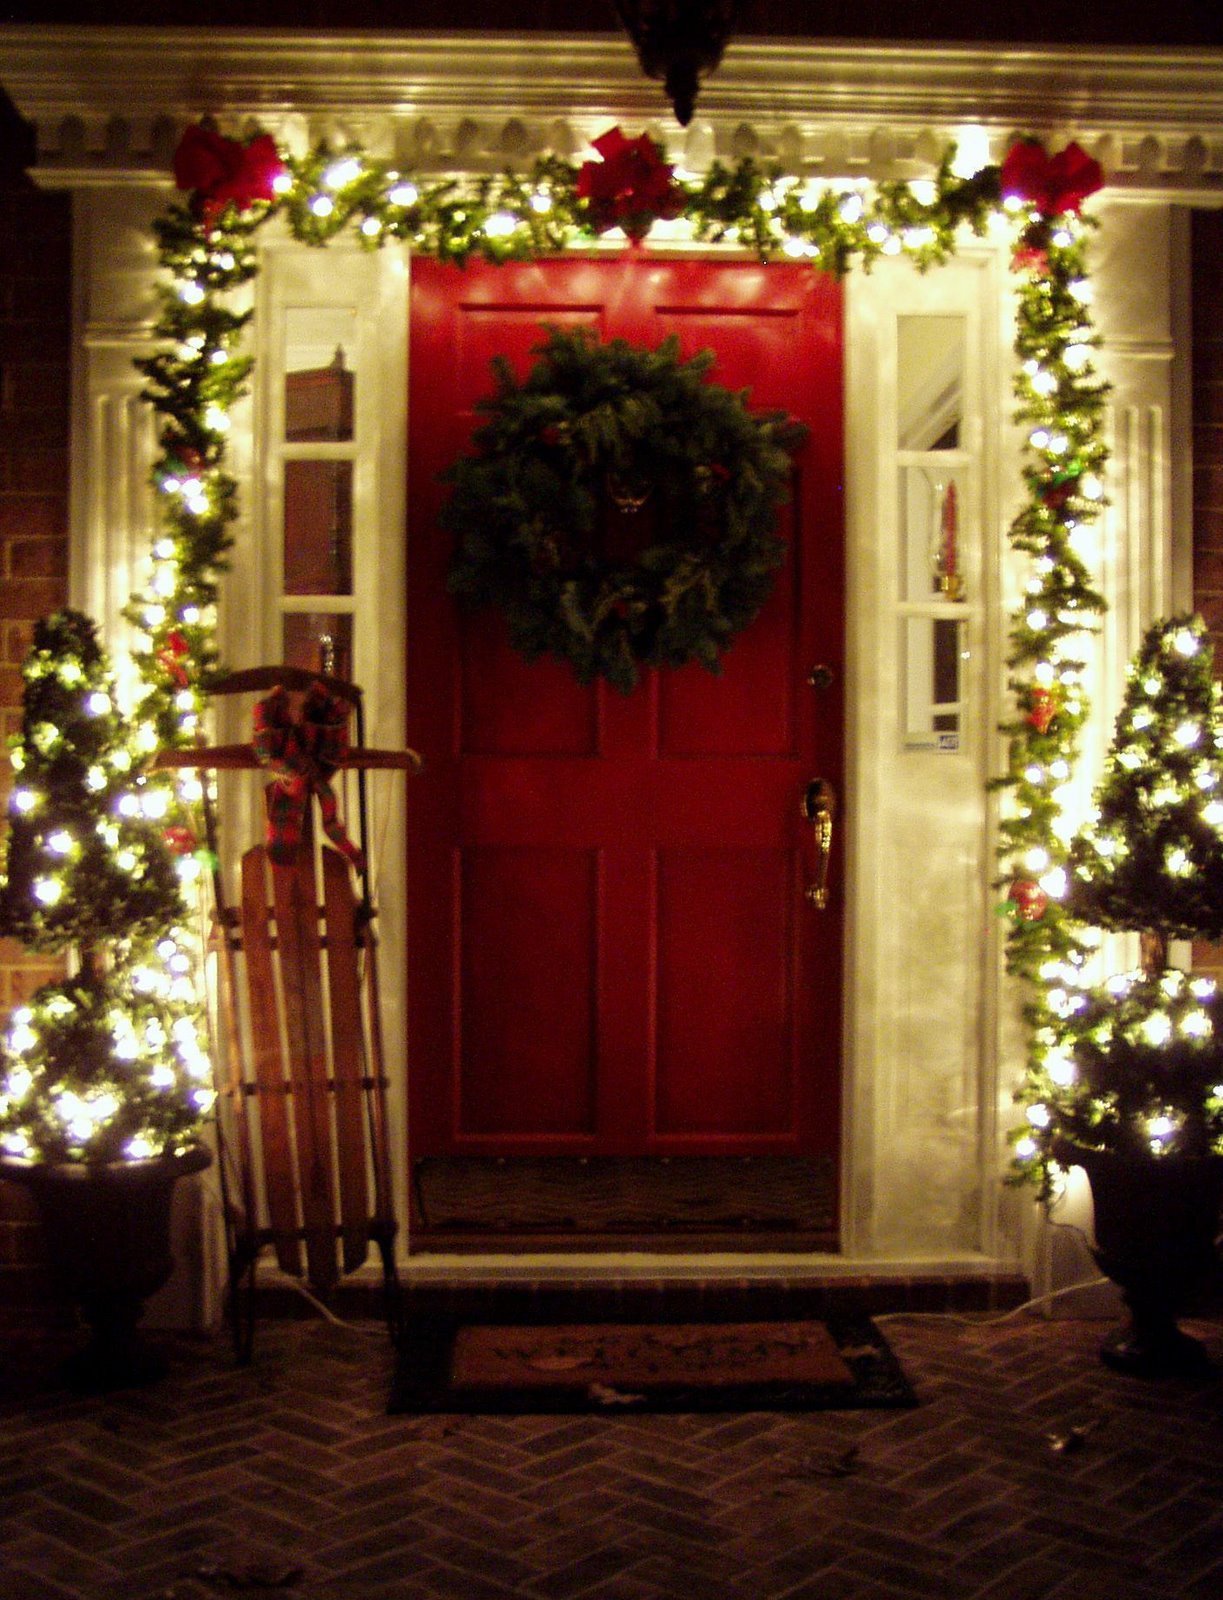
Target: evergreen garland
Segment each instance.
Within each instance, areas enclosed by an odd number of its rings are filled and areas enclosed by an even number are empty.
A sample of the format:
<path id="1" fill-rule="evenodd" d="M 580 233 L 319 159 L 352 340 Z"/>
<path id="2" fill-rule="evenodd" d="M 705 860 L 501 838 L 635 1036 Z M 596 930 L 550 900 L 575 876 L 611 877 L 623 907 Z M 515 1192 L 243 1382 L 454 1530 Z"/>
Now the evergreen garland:
<path id="1" fill-rule="evenodd" d="M 1083 691 L 1080 640 L 1103 604 L 1090 583 L 1079 540 L 1103 506 L 1102 385 L 1096 376 L 1085 248 L 1090 221 L 1078 215 L 1079 202 L 1099 184 L 1099 170 L 1074 144 L 1050 159 L 1034 140 L 1015 145 L 1005 163 L 959 178 L 949 148 L 931 179 L 864 186 L 814 184 L 745 159 L 732 169 L 716 162 L 701 180 L 680 182 L 669 173 L 668 213 L 676 238 L 740 244 L 764 258 L 802 259 L 838 275 L 884 256 L 903 256 L 922 269 L 950 257 L 963 228 L 982 235 L 993 218 L 1007 217 L 1016 239 L 1019 419 L 1029 426 L 1026 504 L 1011 528 L 1012 546 L 1031 561 L 1032 578 L 1012 624 L 1010 661 L 1017 714 L 1003 727 L 1009 742 L 999 860 L 1009 916 L 1008 969 L 1029 984 L 1030 1080 L 1040 1080 L 1039 1033 L 1050 1017 L 1043 991 L 1080 968 L 1085 952 L 1062 908 L 1067 838 L 1062 797 L 1089 708 Z M 293 238 L 320 246 L 350 227 L 365 248 L 400 239 L 417 251 L 460 263 L 475 253 L 495 262 L 551 254 L 596 237 L 603 225 L 579 190 L 580 170 L 555 156 L 536 161 L 526 172 L 471 179 L 416 180 L 354 148 L 319 146 L 300 160 L 283 155 L 275 172 L 264 149 L 239 186 L 194 193 L 189 206 L 173 206 L 157 230 L 161 259 L 171 278 L 157 332 L 163 347 L 145 372 L 161 425 L 162 454 L 153 472 L 166 509 L 166 533 L 155 543 L 152 582 L 130 611 L 148 639 L 141 656 L 150 712 L 168 743 L 195 737 L 201 690 L 215 663 L 215 598 L 236 502 L 225 464 L 226 409 L 242 390 L 247 368 L 239 348 L 242 317 L 225 311 L 225 296 L 253 275 L 252 235 L 271 215 L 283 215 Z M 1019 1160 L 1017 1170 L 1047 1185 L 1049 1164 L 1041 1151 Z M 1019 176 L 1036 182 L 1005 183 L 1017 155 Z M 649 218 L 636 214 L 633 227 L 647 233 Z M 205 375 L 218 383 L 209 401 Z M 267 136 L 249 139 L 248 154 Z"/>
<path id="2" fill-rule="evenodd" d="M 1095 220 L 1072 214 L 1047 215 L 1040 205 L 1012 200 L 1008 204 L 1020 227 L 1012 258 L 1019 298 L 1016 338 L 1015 420 L 1026 429 L 1024 477 L 1026 501 L 1009 528 L 1010 547 L 1029 558 L 1030 573 L 1011 623 L 1008 660 L 1015 713 L 1001 728 L 1008 741 L 1006 771 L 990 786 L 1008 794 L 999 821 L 999 885 L 1006 893 L 1001 909 L 1008 915 L 1007 971 L 1025 982 L 1024 1016 L 1028 1026 L 1026 1071 L 1018 1097 L 1025 1104 L 1040 1100 L 1046 1078 L 1044 1060 L 1051 1026 L 1057 1021 L 1049 996 L 1077 984 L 1092 949 L 1065 903 L 1070 830 L 1066 823 L 1066 800 L 1090 707 L 1084 688 L 1083 643 L 1106 606 L 1091 580 L 1084 555 L 1106 502 L 1102 473 L 1108 456 L 1102 429 L 1108 389 L 1094 366 L 1100 341 L 1090 316 L 1091 286 L 1086 270 L 1086 247 Z M 1022 1133 L 1015 1144 L 1014 1176 L 1031 1179 L 1047 1195 L 1055 1176 L 1047 1143 Z"/>
<path id="3" fill-rule="evenodd" d="M 616 340 L 602 345 L 588 329 L 552 330 L 521 385 L 505 360 L 494 360 L 495 394 L 477 405 L 489 419 L 473 436 L 477 454 L 463 456 L 446 472 L 454 491 L 439 520 L 459 539 L 448 578 L 450 590 L 476 606 L 495 605 L 507 618 L 512 644 L 530 660 L 547 653 L 571 663 L 581 683 L 601 674 L 624 693 L 633 689 L 641 666 L 679 666 L 692 659 L 717 673 L 722 650 L 754 619 L 768 595 L 786 547 L 775 531 L 777 506 L 788 496 L 791 457 L 807 430 L 782 413 L 752 414 L 743 397 L 705 379 L 714 359 L 709 351 L 681 363 L 674 335 L 653 352 Z M 625 492 L 655 536 L 633 561 L 611 559 L 599 550 L 600 522 Z"/>

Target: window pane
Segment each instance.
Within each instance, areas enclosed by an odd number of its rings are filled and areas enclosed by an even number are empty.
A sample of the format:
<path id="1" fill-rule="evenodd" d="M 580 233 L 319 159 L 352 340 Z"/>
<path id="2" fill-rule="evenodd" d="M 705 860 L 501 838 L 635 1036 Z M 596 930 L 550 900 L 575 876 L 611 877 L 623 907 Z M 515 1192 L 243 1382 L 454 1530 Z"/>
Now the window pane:
<path id="1" fill-rule="evenodd" d="M 284 466 L 283 592 L 290 595 L 350 594 L 352 578 L 352 462 L 346 461 L 289 460 Z"/>
<path id="2" fill-rule="evenodd" d="M 906 618 L 903 623 L 903 649 L 905 680 L 905 707 L 904 740 L 907 747 L 953 751 L 959 749 L 962 717 L 961 690 L 965 642 L 965 624 L 952 619 Z"/>
<path id="3" fill-rule="evenodd" d="M 353 620 L 350 614 L 294 613 L 283 617 L 283 659 L 285 663 L 348 680 L 352 679 L 352 650 Z"/>
<path id="4" fill-rule="evenodd" d="M 964 599 L 964 550 L 962 526 L 963 487 L 959 474 L 938 466 L 909 466 L 900 468 L 900 547 L 903 566 L 900 589 L 901 599 L 908 601 Z"/>
<path id="5" fill-rule="evenodd" d="M 286 312 L 286 358 L 285 435 L 287 442 L 332 441 L 352 440 L 353 434 L 354 373 L 353 362 L 356 343 L 356 320 L 354 311 L 325 308 L 296 308 Z"/>
<path id="6" fill-rule="evenodd" d="M 965 323 L 961 316 L 913 315 L 898 317 L 898 447 L 909 451 L 959 448 L 962 417 L 965 355 Z"/>

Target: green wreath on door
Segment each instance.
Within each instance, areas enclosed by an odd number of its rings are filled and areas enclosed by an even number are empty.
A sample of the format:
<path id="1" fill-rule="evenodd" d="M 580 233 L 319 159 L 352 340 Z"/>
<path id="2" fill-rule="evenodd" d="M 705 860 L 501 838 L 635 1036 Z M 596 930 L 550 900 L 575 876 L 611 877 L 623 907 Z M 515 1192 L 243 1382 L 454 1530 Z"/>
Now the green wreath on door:
<path id="1" fill-rule="evenodd" d="M 529 661 L 548 654 L 569 662 L 583 684 L 601 676 L 627 694 L 645 667 L 679 666 L 694 660 L 716 674 L 723 651 L 759 615 L 787 549 L 777 530 L 777 510 L 788 499 L 793 455 L 808 431 L 784 412 L 754 413 L 746 396 L 705 379 L 715 359 L 708 350 L 682 362 L 674 335 L 652 352 L 617 339 L 603 344 L 589 329 L 552 329 L 522 384 L 504 358 L 493 359 L 495 392 L 477 405 L 489 419 L 474 433 L 475 454 L 461 456 L 442 476 L 454 487 L 440 520 L 457 537 L 447 587 L 468 605 L 497 607 L 507 620 L 511 642 Z M 621 528 L 641 527 L 639 547 L 628 556 L 605 549 L 608 518 Z"/>

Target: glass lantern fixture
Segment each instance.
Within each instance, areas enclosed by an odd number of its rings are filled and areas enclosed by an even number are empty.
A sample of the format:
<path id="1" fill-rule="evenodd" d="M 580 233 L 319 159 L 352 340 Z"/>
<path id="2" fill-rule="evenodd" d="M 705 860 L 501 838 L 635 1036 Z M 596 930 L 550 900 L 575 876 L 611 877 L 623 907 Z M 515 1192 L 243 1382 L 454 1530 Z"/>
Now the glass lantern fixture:
<path id="1" fill-rule="evenodd" d="M 650 77 L 662 80 L 680 125 L 687 126 L 693 117 L 701 77 L 716 69 L 738 19 L 739 0 L 616 0 L 616 10 L 634 45 L 643 71 Z"/>

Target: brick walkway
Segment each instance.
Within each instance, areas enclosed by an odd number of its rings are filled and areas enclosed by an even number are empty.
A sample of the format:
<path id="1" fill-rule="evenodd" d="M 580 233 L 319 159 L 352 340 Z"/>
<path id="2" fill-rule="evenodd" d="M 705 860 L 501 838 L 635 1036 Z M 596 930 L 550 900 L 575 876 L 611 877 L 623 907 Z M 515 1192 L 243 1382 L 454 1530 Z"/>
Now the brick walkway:
<path id="1" fill-rule="evenodd" d="M 0 1591 L 7 1600 L 203 1600 L 259 1594 L 294 1600 L 505 1600 L 723 1600 L 913 1600 L 1039 1600 L 1218 1600 L 1223 1593 L 1223 1382 L 1146 1384 L 1108 1374 L 1095 1357 L 1102 1324 L 1023 1317 L 992 1327 L 939 1319 L 889 1321 L 887 1331 L 921 1395 L 918 1409 L 901 1412 L 634 1418 L 389 1418 L 383 1414 L 391 1361 L 383 1330 L 372 1322 L 351 1330 L 317 1322 L 265 1321 L 251 1369 L 235 1369 L 225 1340 L 175 1340 L 171 1375 L 154 1389 L 98 1399 L 70 1398 L 47 1382 L 56 1338 L 16 1326 L 4 1330 L 0 1424 Z M 1223 1316 L 1191 1325 L 1223 1359 Z"/>

